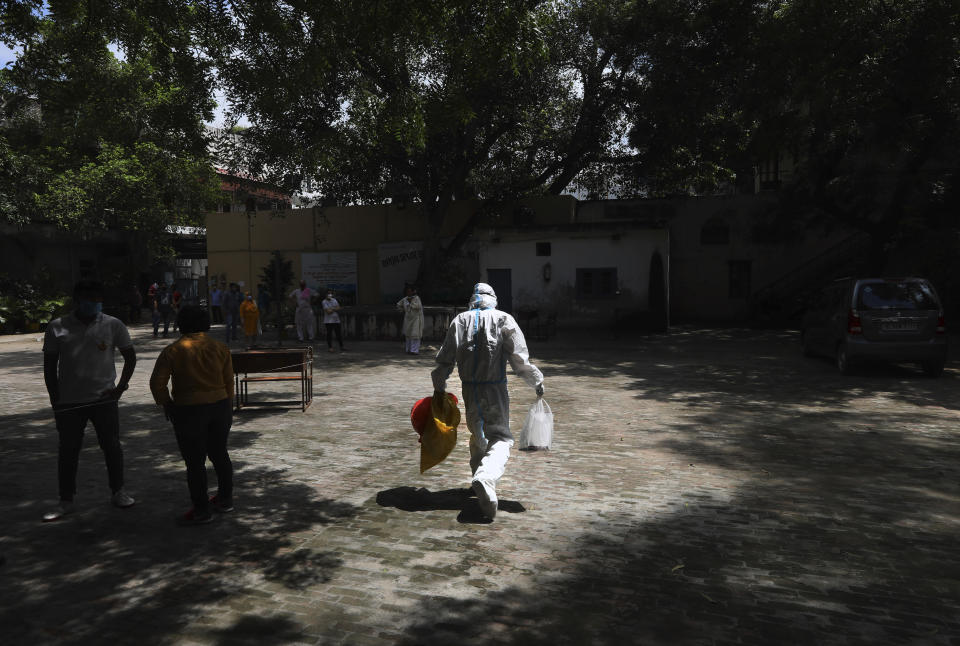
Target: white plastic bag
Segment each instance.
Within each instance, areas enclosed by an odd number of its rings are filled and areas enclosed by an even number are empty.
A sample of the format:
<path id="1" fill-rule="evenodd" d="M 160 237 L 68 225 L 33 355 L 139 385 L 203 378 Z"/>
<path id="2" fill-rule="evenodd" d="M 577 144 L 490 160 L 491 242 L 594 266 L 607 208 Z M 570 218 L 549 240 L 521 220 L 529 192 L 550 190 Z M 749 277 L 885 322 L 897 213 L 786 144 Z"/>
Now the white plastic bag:
<path id="1" fill-rule="evenodd" d="M 547 402 L 541 397 L 530 407 L 521 432 L 519 446 L 520 450 L 531 450 L 550 449 L 552 444 L 553 424 L 553 414 Z"/>

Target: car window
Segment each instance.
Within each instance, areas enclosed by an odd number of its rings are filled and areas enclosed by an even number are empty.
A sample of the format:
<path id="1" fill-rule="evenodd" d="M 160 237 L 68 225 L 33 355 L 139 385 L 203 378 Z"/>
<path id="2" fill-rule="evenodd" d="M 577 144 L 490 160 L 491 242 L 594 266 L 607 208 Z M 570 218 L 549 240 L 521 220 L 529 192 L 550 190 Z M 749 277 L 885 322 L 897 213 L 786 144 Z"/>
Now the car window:
<path id="1" fill-rule="evenodd" d="M 927 310 L 940 309 L 937 301 L 930 287 L 925 283 L 914 281 L 886 281 L 882 282 L 869 283 L 861 287 L 859 301 L 861 310 L 887 310 L 891 309 L 906 310 Z"/>

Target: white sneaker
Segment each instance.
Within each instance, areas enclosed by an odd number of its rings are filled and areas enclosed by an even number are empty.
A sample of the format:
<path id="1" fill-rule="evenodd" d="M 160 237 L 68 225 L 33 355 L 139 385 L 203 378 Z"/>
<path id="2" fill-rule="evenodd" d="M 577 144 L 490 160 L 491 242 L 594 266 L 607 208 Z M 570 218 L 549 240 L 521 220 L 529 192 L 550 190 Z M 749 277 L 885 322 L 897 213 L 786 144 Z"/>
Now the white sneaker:
<path id="1" fill-rule="evenodd" d="M 49 522 L 58 520 L 75 512 L 75 504 L 71 501 L 60 501 L 58 507 L 44 514 L 43 519 L 44 522 Z"/>
<path id="2" fill-rule="evenodd" d="M 495 493 L 491 494 L 480 480 L 474 480 L 471 486 L 477 497 L 479 506 L 481 511 L 485 517 L 492 520 L 496 514 L 498 506 L 498 502 Z"/>
<path id="3" fill-rule="evenodd" d="M 127 508 L 133 506 L 135 503 L 135 499 L 133 498 L 122 489 L 120 489 L 112 495 L 112 504 L 119 508 Z"/>

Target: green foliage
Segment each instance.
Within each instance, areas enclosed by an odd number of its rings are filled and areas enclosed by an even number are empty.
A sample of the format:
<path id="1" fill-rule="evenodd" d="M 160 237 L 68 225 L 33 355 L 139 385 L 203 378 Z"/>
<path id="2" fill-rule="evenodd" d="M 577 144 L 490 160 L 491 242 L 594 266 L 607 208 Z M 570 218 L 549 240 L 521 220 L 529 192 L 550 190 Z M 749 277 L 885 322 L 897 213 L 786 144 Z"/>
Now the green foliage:
<path id="1" fill-rule="evenodd" d="M 735 180 L 749 187 L 755 164 L 780 159 L 797 163 L 785 186 L 783 216 L 795 219 L 813 211 L 825 222 L 841 222 L 870 233 L 878 250 L 887 249 L 919 232 L 956 220 L 960 178 L 954 159 L 960 136 L 960 5 L 951 0 L 900 3 L 883 0 L 814 1 L 716 0 L 649 0 L 635 4 L 625 28 L 636 35 L 632 64 L 644 81 L 633 87 L 627 103 L 632 154 L 613 169 L 626 193 L 652 195 L 710 191 Z"/>
<path id="2" fill-rule="evenodd" d="M 922 231 L 946 225 L 956 226 L 960 178 L 955 160 L 960 134 L 960 5 L 949 0 L 909 3 L 854 0 L 842 3 L 784 3 L 769 23 L 769 39 L 799 54 L 794 61 L 784 53 L 777 57 L 783 79 L 762 79 L 776 92 L 784 108 L 759 125 L 767 140 L 792 143 L 802 163 L 788 196 L 792 201 L 814 205 L 828 219 L 837 219 L 870 233 L 878 253 Z"/>
<path id="3" fill-rule="evenodd" d="M 272 312 L 261 312 L 264 322 L 269 321 L 273 322 L 277 327 L 278 343 L 287 337 L 283 324 L 285 317 L 284 311 L 286 300 L 284 296 L 295 280 L 292 261 L 286 259 L 282 252 L 276 250 L 271 253 L 271 261 L 261 269 L 259 279 L 260 285 L 270 296 L 270 303 Z"/>
<path id="4" fill-rule="evenodd" d="M 184 0 L 132 5 L 114 0 L 95 0 L 88 2 L 4 3 L 0 39 L 23 50 L 14 63 L 0 71 L 0 96 L 4 100 L 0 122 L 0 219 L 20 224 L 49 219 L 68 230 L 81 231 L 114 226 L 158 235 L 168 225 L 199 224 L 208 205 L 216 202 L 219 185 L 211 169 L 203 121 L 213 116 L 211 62 L 198 53 L 204 24 L 194 21 L 193 4 Z"/>
<path id="5" fill-rule="evenodd" d="M 262 268 L 259 276 L 260 284 L 271 296 L 272 300 L 281 301 L 287 290 L 293 285 L 295 278 L 292 261 L 286 259 L 282 252 L 276 250 L 271 253 L 271 261 Z"/>
<path id="6" fill-rule="evenodd" d="M 41 274 L 38 284 L 15 280 L 0 274 L 0 330 L 7 333 L 26 332 L 32 324 L 39 326 L 62 314 L 68 301 L 67 295 L 49 287 Z"/>
<path id="7" fill-rule="evenodd" d="M 431 277 L 439 275 L 439 233 L 452 200 L 480 197 L 493 200 L 565 190 L 577 173 L 616 146 L 620 137 L 615 127 L 627 70 L 615 67 L 600 12 L 612 22 L 625 1 L 612 8 L 601 2 L 542 3 L 508 0 L 374 3 L 358 0 L 279 4 L 265 0 L 231 2 L 232 11 L 223 15 L 217 30 L 230 45 L 217 63 L 236 118 L 243 115 L 255 125 L 240 133 L 235 165 L 296 189 L 300 178 L 310 176 L 325 198 L 339 203 L 420 202 L 430 225 L 420 283 L 429 297 Z"/>
<path id="8" fill-rule="evenodd" d="M 24 51 L 13 66 L 0 71 L 3 117 L 0 127 L 0 218 L 17 224 L 48 217 L 73 230 L 117 225 L 155 233 L 168 224 L 192 223 L 217 196 L 202 123 L 212 116 L 214 83 L 225 91 L 231 107 L 223 147 L 235 168 L 296 191 L 307 176 L 326 199 L 340 203 L 419 202 L 430 227 L 420 279 L 425 294 L 454 248 L 440 249 L 439 235 L 452 200 L 474 198 L 496 201 L 577 188 L 594 197 L 697 194 L 753 185 L 754 167 L 767 160 L 794 159 L 796 164 L 782 214 L 789 218 L 811 212 L 870 232 L 881 249 L 939 227 L 955 227 L 960 197 L 960 177 L 954 157 L 960 142 L 960 7 L 956 1 L 798 0 L 414 0 L 402 3 L 332 0 L 275 2 L 271 0 L 161 0 L 148 4 L 101 0 L 0 3 L 0 39 Z M 237 127 L 242 116 L 254 125 Z"/>

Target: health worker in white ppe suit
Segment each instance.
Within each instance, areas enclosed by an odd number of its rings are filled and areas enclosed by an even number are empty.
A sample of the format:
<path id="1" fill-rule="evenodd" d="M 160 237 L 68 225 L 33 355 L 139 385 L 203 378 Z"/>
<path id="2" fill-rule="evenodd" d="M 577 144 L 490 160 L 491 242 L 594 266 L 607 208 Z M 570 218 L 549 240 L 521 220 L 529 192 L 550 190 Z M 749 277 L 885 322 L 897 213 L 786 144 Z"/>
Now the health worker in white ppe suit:
<path id="1" fill-rule="evenodd" d="M 497 510 L 496 484 L 503 474 L 514 441 L 509 426 L 509 400 L 505 365 L 509 362 L 515 373 L 534 388 L 538 397 L 543 396 L 543 376 L 540 370 L 530 362 L 524 335 L 512 315 L 496 309 L 497 299 L 493 288 L 484 283 L 477 283 L 467 311 L 459 314 L 450 325 L 444 342 L 436 357 L 437 367 L 431 372 L 436 397 L 443 396 L 448 378 L 456 364 L 461 381 L 468 428 L 471 433 L 470 447 L 473 478 L 471 486 L 477 496 L 482 513 L 492 520 Z"/>

